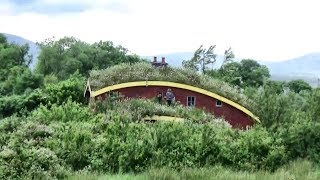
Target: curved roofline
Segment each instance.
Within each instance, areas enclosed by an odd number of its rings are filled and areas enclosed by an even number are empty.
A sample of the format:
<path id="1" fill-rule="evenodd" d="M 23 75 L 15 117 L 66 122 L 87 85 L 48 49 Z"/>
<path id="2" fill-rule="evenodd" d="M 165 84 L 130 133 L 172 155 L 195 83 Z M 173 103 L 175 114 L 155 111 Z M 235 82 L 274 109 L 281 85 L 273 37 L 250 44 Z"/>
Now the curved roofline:
<path id="1" fill-rule="evenodd" d="M 109 86 L 96 91 L 92 91 L 91 97 L 95 97 L 104 93 L 115 90 L 129 87 L 146 86 L 163 86 L 172 87 L 189 90 L 192 91 L 203 94 L 208 96 L 219 100 L 236 108 L 248 115 L 252 118 L 259 123 L 260 123 L 260 121 L 258 117 L 253 114 L 253 113 L 244 107 L 239 104 L 228 99 L 215 93 L 196 87 L 184 84 L 172 82 L 162 81 L 138 81 L 134 82 L 122 83 L 118 84 Z"/>

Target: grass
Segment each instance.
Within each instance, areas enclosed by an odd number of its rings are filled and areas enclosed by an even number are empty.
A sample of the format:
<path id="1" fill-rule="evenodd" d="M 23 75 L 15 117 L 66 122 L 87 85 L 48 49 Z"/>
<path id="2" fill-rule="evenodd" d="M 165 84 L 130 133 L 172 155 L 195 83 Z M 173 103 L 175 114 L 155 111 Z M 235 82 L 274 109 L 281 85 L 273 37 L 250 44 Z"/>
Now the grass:
<path id="1" fill-rule="evenodd" d="M 208 179 L 209 180 L 213 179 L 216 180 L 228 180 L 232 179 L 241 180 L 316 180 L 320 179 L 320 168 L 314 165 L 310 162 L 305 160 L 299 160 L 281 168 L 274 172 L 262 171 L 252 172 L 240 171 L 236 171 L 229 169 L 224 168 L 220 166 L 203 168 L 193 168 L 185 169 L 181 171 L 175 171 L 171 169 L 166 168 L 156 169 L 150 169 L 149 171 L 139 174 L 121 174 L 109 175 L 87 174 L 79 174 L 69 177 L 70 180 L 94 180 L 98 179 L 105 180 L 103 179 L 114 180 L 150 180 L 197 180 L 199 179 L 204 180 Z"/>
<path id="2" fill-rule="evenodd" d="M 234 87 L 229 84 L 214 78 L 201 74 L 197 72 L 185 69 L 169 67 L 165 68 L 155 68 L 149 63 L 138 63 L 134 64 L 122 64 L 118 65 L 102 70 L 95 70 L 91 71 L 89 79 L 91 88 L 94 91 L 98 90 L 105 87 L 121 83 L 129 82 L 150 80 L 155 81 L 167 81 L 180 83 L 198 87 L 218 94 L 240 104 L 245 107 L 251 110 L 254 109 L 255 104 L 242 93 L 240 89 Z"/>

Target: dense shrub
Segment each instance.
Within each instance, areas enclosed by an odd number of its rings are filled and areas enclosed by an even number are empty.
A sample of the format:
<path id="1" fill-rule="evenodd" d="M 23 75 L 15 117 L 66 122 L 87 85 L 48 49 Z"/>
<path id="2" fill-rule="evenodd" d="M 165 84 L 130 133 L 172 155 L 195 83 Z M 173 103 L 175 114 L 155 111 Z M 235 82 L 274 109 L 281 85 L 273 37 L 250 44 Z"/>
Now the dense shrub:
<path id="1" fill-rule="evenodd" d="M 49 84 L 43 88 L 34 90 L 27 94 L 19 95 L 5 96 L 0 98 L 0 119 L 6 117 L 16 114 L 20 116 L 27 114 L 42 104 L 46 105 L 53 104 L 61 104 L 65 102 L 69 99 L 81 103 L 85 103 L 85 98 L 83 97 L 84 79 L 76 75 L 67 80 L 63 81 L 56 84 Z"/>
<path id="2" fill-rule="evenodd" d="M 256 114 L 260 117 L 262 124 L 276 141 L 282 141 L 285 148 L 285 151 L 289 160 L 294 160 L 297 158 L 306 158 L 315 162 L 319 162 L 320 137 L 319 130 L 319 123 L 320 95 L 319 90 L 315 89 L 310 92 L 308 91 L 303 91 L 299 93 L 295 93 L 290 91 L 278 92 L 273 88 L 267 87 L 259 89 L 250 96 L 256 101 L 259 108 L 256 109 Z"/>
<path id="3" fill-rule="evenodd" d="M 231 125 L 227 123 L 224 119 L 215 117 L 213 114 L 197 108 L 191 107 L 187 107 L 177 103 L 172 106 L 168 106 L 157 103 L 155 103 L 156 101 L 145 99 L 127 99 L 119 101 L 116 97 L 113 102 L 109 97 L 107 101 L 96 101 L 94 106 L 96 107 L 96 111 L 102 113 L 109 112 L 106 114 L 110 114 L 110 110 L 112 110 L 119 114 L 123 115 L 127 115 L 130 121 L 136 122 L 140 122 L 144 117 L 149 116 L 157 115 L 162 116 L 168 116 L 184 118 L 185 120 L 190 121 L 197 123 L 205 123 L 210 122 L 218 124 L 224 126 L 231 127 Z"/>
<path id="4" fill-rule="evenodd" d="M 42 106 L 27 117 L 8 118 L 0 121 L 1 134 L 0 163 L 1 177 L 14 178 L 28 177 L 33 178 L 45 177 L 60 178 L 76 171 L 83 170 L 99 172 L 141 172 L 151 167 L 181 169 L 188 167 L 195 167 L 214 166 L 218 164 L 235 169 L 247 170 L 268 169 L 274 170 L 288 160 L 281 141 L 275 144 L 272 136 L 262 127 L 248 131 L 233 130 L 212 120 L 212 123 L 195 123 L 191 120 L 179 123 L 175 122 L 160 122 L 152 124 L 133 121 L 131 111 L 120 113 L 117 108 L 132 106 L 131 102 L 137 103 L 141 105 L 151 105 L 152 101 L 133 100 L 121 105 L 117 105 L 105 114 L 95 114 L 81 104 L 69 101 L 60 105 Z M 150 109 L 156 108 L 150 112 L 156 112 L 161 105 L 153 104 Z M 187 108 L 176 107 L 182 111 L 191 111 Z M 200 112 L 197 116 L 201 119 Z"/>

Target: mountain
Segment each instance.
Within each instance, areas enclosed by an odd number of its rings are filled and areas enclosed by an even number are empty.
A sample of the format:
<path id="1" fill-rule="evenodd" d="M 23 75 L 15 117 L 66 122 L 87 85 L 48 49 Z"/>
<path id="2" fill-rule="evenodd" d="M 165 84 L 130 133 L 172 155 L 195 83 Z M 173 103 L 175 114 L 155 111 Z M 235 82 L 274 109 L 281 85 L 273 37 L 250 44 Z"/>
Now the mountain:
<path id="1" fill-rule="evenodd" d="M 277 80 L 289 81 L 291 80 L 298 79 L 302 79 L 304 80 L 314 87 L 318 86 L 318 80 L 320 77 L 320 53 L 312 53 L 303 56 L 288 60 L 279 62 L 261 62 L 261 64 L 265 64 L 269 69 L 272 76 L 272 79 Z"/>
<path id="2" fill-rule="evenodd" d="M 271 63 L 266 62 L 263 64 L 266 64 L 269 68 L 271 73 L 276 74 L 297 74 L 295 73 L 304 74 L 309 74 L 320 75 L 320 53 L 312 53 L 300 57 L 284 61 Z"/>
<path id="3" fill-rule="evenodd" d="M 279 62 L 275 62 L 259 61 L 258 62 L 265 65 L 270 69 L 271 79 L 275 80 L 288 81 L 298 79 L 302 79 L 304 80 L 314 87 L 318 86 L 318 80 L 320 77 L 320 53 L 312 53 L 303 56 L 288 60 Z M 176 53 L 162 54 L 154 55 L 158 57 L 158 61 L 161 61 L 161 57 L 166 57 L 166 61 L 172 66 L 177 67 L 182 67 L 182 60 L 188 60 L 192 58 L 193 54 L 192 52 L 179 52 L 181 53 Z M 217 61 L 213 68 L 216 68 L 220 67 L 223 61 L 223 55 L 218 55 Z M 147 59 L 153 60 L 153 56 L 146 56 Z M 241 59 L 236 59 L 237 62 Z"/>
<path id="4" fill-rule="evenodd" d="M 37 44 L 29 40 L 22 38 L 22 37 L 10 34 L 3 33 L 6 37 L 8 41 L 9 42 L 14 43 L 20 45 L 28 44 L 30 48 L 29 50 L 29 54 L 32 55 L 32 61 L 29 68 L 34 69 L 37 62 L 37 58 L 40 53 L 40 49 L 37 45 Z"/>

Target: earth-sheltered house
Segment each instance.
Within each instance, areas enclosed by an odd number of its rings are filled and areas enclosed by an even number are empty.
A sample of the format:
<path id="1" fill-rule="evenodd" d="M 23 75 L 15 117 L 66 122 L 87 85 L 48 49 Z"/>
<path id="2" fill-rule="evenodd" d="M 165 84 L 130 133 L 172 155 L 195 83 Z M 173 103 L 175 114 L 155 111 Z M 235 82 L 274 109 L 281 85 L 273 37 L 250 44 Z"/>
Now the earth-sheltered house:
<path id="1" fill-rule="evenodd" d="M 237 89 L 224 82 L 206 76 L 190 70 L 168 67 L 163 57 L 161 62 L 157 62 L 155 57 L 153 64 L 148 63 L 126 64 L 119 65 L 103 70 L 92 71 L 88 80 L 85 92 L 85 96 L 93 101 L 100 99 L 105 100 L 111 92 L 115 92 L 119 93 L 125 97 L 132 98 L 155 98 L 160 92 L 165 97 L 166 91 L 170 88 L 175 95 L 175 101 L 187 106 L 191 106 L 203 109 L 212 113 L 218 117 L 222 117 L 234 128 L 246 129 L 260 122 L 258 117 L 253 114 L 249 109 L 255 104 L 252 102 Z"/>

